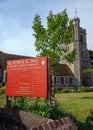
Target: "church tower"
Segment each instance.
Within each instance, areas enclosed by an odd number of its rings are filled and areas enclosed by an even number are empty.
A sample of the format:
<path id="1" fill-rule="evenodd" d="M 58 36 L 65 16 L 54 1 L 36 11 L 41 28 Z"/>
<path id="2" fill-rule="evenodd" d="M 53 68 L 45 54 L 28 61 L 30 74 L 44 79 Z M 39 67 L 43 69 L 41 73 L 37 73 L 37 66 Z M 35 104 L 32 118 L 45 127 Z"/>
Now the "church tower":
<path id="1" fill-rule="evenodd" d="M 67 64 L 72 71 L 74 76 L 74 81 L 73 79 L 74 85 L 74 86 L 78 87 L 82 85 L 83 85 L 84 81 L 83 82 L 84 77 L 83 70 L 86 69 L 90 68 L 90 63 L 89 56 L 87 48 L 86 35 L 86 29 L 81 28 L 80 25 L 80 21 L 78 17 L 75 17 L 73 21 L 74 38 L 74 39 L 73 43 L 70 43 L 69 47 L 69 51 L 74 49 L 75 47 L 76 49 L 76 54 L 77 52 L 74 63 L 72 64 L 67 63 L 66 61 L 62 61 L 62 64 L 65 64 L 63 63 Z"/>

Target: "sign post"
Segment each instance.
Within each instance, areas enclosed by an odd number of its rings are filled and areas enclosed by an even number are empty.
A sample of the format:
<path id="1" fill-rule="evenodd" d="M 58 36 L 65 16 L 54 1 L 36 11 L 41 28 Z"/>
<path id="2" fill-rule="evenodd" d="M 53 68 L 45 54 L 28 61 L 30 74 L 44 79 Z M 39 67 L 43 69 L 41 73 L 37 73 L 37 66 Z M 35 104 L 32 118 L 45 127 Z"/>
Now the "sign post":
<path id="1" fill-rule="evenodd" d="M 50 71 L 50 59 L 48 57 L 48 98 L 47 96 L 49 108 L 51 111 L 51 84 Z"/>
<path id="2" fill-rule="evenodd" d="M 7 61 L 7 67 L 6 69 L 7 73 L 6 90 L 6 96 L 24 96 L 22 97 L 26 96 L 35 97 L 47 98 L 48 96 L 48 58 L 46 57 L 43 57 L 39 58 L 31 58 L 27 59 L 15 60 Z"/>

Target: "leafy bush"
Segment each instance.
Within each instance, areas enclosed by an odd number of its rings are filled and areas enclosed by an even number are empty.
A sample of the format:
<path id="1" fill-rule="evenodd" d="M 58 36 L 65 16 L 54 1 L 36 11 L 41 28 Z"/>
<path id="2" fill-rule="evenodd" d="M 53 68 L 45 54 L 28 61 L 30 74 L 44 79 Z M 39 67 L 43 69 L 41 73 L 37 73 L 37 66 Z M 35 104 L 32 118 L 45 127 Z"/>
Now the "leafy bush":
<path id="1" fill-rule="evenodd" d="M 89 87 L 80 86 L 80 88 L 79 86 L 77 90 L 76 91 L 73 87 L 67 88 L 62 88 L 64 89 L 60 88 L 56 88 L 55 91 L 56 94 L 61 93 L 68 93 L 81 92 L 93 92 L 93 86 Z"/>
<path id="2" fill-rule="evenodd" d="M 65 93 L 69 93 L 69 89 L 63 89 L 62 92 Z"/>
<path id="3" fill-rule="evenodd" d="M 93 86 L 91 87 L 89 87 L 85 88 L 85 92 L 93 92 Z"/>
<path id="4" fill-rule="evenodd" d="M 80 88 L 79 86 L 77 92 L 93 92 L 93 86 L 91 87 L 87 87 L 81 86 Z"/>
<path id="5" fill-rule="evenodd" d="M 93 74 L 93 68 L 89 68 L 91 69 L 87 69 L 83 70 L 83 73 L 88 74 Z"/>
<path id="6" fill-rule="evenodd" d="M 12 102 L 11 106 L 13 107 L 11 108 L 18 109 L 29 112 L 37 114 L 41 116 L 49 118 L 50 117 L 50 113 L 49 108 L 47 102 L 45 103 L 46 102 L 41 103 L 43 102 L 38 98 L 35 98 L 34 100 L 34 98 L 31 100 L 24 97 L 15 97 L 16 99 L 16 104 L 14 100 L 14 102 Z"/>
<path id="7" fill-rule="evenodd" d="M 75 89 L 73 88 L 69 88 L 68 92 L 71 93 L 75 92 Z"/>
<path id="8" fill-rule="evenodd" d="M 5 92 L 5 87 L 0 87 L 0 94 L 4 94 Z"/>
<path id="9" fill-rule="evenodd" d="M 90 129 L 93 130 L 93 111 L 91 111 L 89 116 L 87 117 L 86 122 L 87 128 L 90 130 Z"/>
<path id="10" fill-rule="evenodd" d="M 62 92 L 62 88 L 55 88 L 55 93 L 57 94 Z"/>
<path id="11" fill-rule="evenodd" d="M 61 91 L 64 93 L 74 93 L 75 91 L 75 89 L 71 87 L 69 88 L 65 88 Z"/>
<path id="12" fill-rule="evenodd" d="M 83 86 L 80 87 L 79 86 L 77 92 L 85 92 L 86 88 Z"/>
<path id="13" fill-rule="evenodd" d="M 48 104 L 47 100 L 45 101 L 40 99 L 36 99 L 36 97 L 33 102 L 32 99 L 30 103 L 30 99 L 20 97 L 16 97 L 16 103 L 17 104 L 13 103 L 12 106 L 14 109 L 18 109 L 29 112 L 40 115 L 41 116 L 53 119 L 58 119 L 66 116 L 70 116 L 73 120 L 74 119 L 76 118 L 70 113 L 65 112 L 62 108 L 59 108 L 59 105 L 57 101 L 56 101 L 55 105 L 52 110 L 53 111 L 50 110 Z M 11 100 L 13 101 L 13 99 Z"/>
<path id="14" fill-rule="evenodd" d="M 56 88 L 55 91 L 56 94 L 61 93 L 74 93 L 75 91 L 75 89 L 71 87 L 69 88 Z"/>

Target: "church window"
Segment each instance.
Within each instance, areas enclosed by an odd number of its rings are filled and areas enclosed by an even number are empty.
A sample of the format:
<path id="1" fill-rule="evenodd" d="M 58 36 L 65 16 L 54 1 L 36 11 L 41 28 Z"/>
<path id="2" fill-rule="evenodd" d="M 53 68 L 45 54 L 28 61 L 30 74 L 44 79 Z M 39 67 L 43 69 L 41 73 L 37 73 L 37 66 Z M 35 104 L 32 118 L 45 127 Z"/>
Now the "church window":
<path id="1" fill-rule="evenodd" d="M 83 40 L 83 36 L 80 36 L 80 41 L 82 44 Z"/>
<path id="2" fill-rule="evenodd" d="M 59 85 L 64 84 L 64 77 L 60 76 L 56 76 L 56 84 L 61 84 Z"/>
<path id="3" fill-rule="evenodd" d="M 64 84 L 64 77 L 60 77 L 60 84 Z"/>
<path id="4" fill-rule="evenodd" d="M 71 76 L 70 78 L 70 83 L 71 85 L 73 80 Z"/>

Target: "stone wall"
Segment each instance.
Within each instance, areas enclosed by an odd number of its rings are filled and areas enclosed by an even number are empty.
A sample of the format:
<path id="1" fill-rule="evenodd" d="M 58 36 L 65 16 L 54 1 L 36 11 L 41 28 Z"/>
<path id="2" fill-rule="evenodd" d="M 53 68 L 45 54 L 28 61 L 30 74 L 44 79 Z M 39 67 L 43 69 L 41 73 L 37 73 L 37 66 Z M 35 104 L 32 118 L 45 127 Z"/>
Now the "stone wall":
<path id="1" fill-rule="evenodd" d="M 86 88 L 87 87 L 93 86 L 93 74 L 85 74 L 84 72 L 83 77 L 83 84 Z"/>

